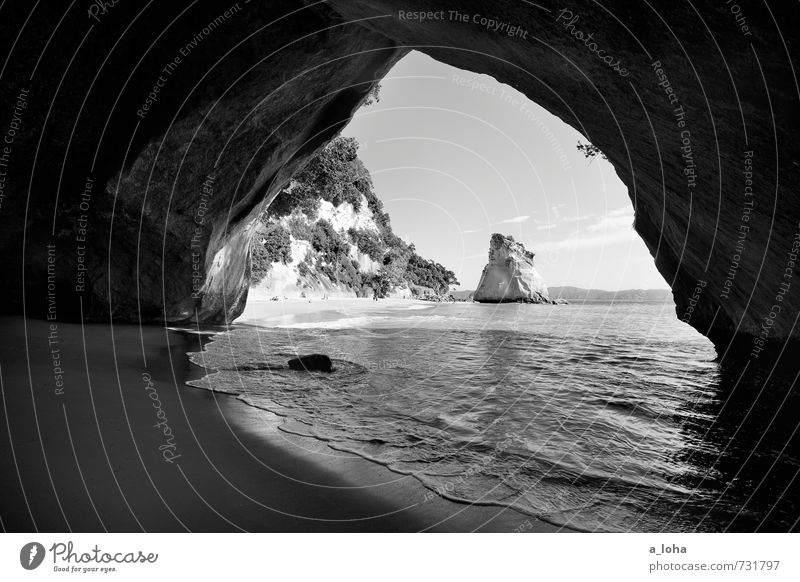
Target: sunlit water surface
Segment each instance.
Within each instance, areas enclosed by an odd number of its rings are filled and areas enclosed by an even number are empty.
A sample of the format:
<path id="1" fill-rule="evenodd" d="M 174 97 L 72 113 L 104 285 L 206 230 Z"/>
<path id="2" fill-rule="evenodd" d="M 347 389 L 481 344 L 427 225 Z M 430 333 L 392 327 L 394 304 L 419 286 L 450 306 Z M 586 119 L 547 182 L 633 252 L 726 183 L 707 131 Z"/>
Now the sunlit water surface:
<path id="1" fill-rule="evenodd" d="M 280 429 L 325 440 L 336 449 L 351 452 L 417 478 L 432 491 L 454 500 L 505 505 L 556 524 L 591 531 L 656 531 L 787 530 L 797 527 L 797 458 L 792 421 L 783 422 L 781 412 L 798 404 L 775 377 L 740 380 L 739 372 L 727 372 L 714 362 L 716 353 L 708 340 L 677 319 L 672 304 L 501 305 L 413 303 L 366 309 L 332 302 L 329 313 L 286 317 L 263 327 L 241 325 L 218 335 L 190 359 L 212 372 L 193 386 L 238 394 L 247 403 L 285 417 Z M 288 358 L 315 351 L 331 355 L 337 368 L 332 374 L 292 372 L 285 367 Z"/>

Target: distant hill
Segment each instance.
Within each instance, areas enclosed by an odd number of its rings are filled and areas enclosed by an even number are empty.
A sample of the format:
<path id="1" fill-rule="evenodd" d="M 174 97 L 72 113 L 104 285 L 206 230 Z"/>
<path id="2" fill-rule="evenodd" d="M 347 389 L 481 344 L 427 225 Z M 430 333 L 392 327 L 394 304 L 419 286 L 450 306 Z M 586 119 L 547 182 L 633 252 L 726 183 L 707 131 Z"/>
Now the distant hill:
<path id="1" fill-rule="evenodd" d="M 548 287 L 550 300 L 563 299 L 571 303 L 596 302 L 673 302 L 671 290 L 653 289 L 634 289 L 615 291 L 610 291 L 594 289 L 587 289 L 569 286 Z M 463 290 L 449 293 L 457 300 L 471 300 L 475 290 Z"/>
<path id="2" fill-rule="evenodd" d="M 564 299 L 572 303 L 593 302 L 673 302 L 672 293 L 670 289 L 632 289 L 616 291 L 610 291 L 594 289 L 587 289 L 569 286 L 549 287 L 549 295 L 551 299 Z"/>

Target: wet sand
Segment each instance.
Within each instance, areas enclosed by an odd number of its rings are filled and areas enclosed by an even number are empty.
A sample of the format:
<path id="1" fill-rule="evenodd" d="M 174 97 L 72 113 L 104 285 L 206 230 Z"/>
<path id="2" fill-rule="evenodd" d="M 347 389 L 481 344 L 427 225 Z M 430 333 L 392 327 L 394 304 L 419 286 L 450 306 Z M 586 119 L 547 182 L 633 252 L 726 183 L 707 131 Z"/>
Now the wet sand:
<path id="1" fill-rule="evenodd" d="M 401 476 L 367 460 L 333 450 L 316 440 L 288 435 L 277 429 L 279 418 L 227 395 L 186 387 L 185 380 L 203 375 L 203 370 L 189 362 L 185 352 L 200 350 L 204 335 L 151 327 L 67 324 L 17 318 L 2 318 L 4 334 L 0 355 L 3 413 L 0 417 L 2 442 L 0 516 L 5 531 L 187 531 L 208 532 L 245 531 L 558 531 L 555 527 L 509 509 L 453 503 L 432 494 L 410 476 Z M 272 305 L 249 305 L 242 319 L 291 317 L 311 319 L 332 308 L 340 310 L 348 301 L 268 302 Z M 369 300 L 356 300 L 361 311 Z"/>

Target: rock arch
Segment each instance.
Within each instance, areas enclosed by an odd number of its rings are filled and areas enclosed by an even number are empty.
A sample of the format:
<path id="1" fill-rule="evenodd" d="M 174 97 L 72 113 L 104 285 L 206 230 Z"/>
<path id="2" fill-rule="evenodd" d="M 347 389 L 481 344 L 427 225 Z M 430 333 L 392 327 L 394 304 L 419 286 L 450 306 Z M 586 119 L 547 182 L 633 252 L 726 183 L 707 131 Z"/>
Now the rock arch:
<path id="1" fill-rule="evenodd" d="M 4 9 L 2 42 L 10 56 L 2 70 L 2 130 L 16 132 L 4 153 L 3 202 L 0 212 L 6 309 L 31 315 L 153 323 L 229 321 L 242 310 L 247 291 L 249 223 L 301 164 L 338 132 L 382 75 L 412 47 L 459 68 L 491 75 L 517 89 L 580 131 L 604 151 L 628 189 L 636 211 L 635 226 L 674 293 L 678 315 L 715 342 L 719 352 L 756 353 L 796 341 L 800 282 L 795 263 L 800 221 L 800 151 L 793 134 L 800 110 L 795 55 L 787 48 L 798 41 L 796 5 L 788 3 L 741 7 L 735 15 L 726 4 L 698 6 L 661 1 L 603 6 L 588 0 L 554 3 L 403 0 L 331 0 L 326 3 L 273 2 L 221 4 L 203 0 L 192 3 L 158 1 L 146 8 L 121 3 L 93 16 L 81 10 L 30 14 L 30 5 Z"/>

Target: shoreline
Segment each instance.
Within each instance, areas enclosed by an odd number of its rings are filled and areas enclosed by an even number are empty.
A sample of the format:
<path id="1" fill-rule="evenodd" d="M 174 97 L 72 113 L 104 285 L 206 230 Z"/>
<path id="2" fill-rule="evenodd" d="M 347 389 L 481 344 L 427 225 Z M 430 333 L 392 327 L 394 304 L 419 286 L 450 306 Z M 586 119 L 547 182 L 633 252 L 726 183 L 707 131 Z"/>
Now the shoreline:
<path id="1" fill-rule="evenodd" d="M 185 382 L 205 375 L 205 369 L 190 362 L 185 352 L 200 350 L 205 340 L 223 328 L 188 332 L 165 328 L 55 323 L 62 394 L 56 394 L 51 322 L 3 317 L 6 340 L 0 348 L 0 375 L 5 412 L 0 433 L 13 454 L 2 458 L 4 490 L 0 511 L 5 531 L 224 531 L 301 532 L 381 531 L 390 532 L 439 531 L 561 531 L 558 527 L 508 508 L 459 503 L 434 495 L 413 477 L 400 475 L 379 464 L 335 449 L 313 438 L 294 436 L 278 429 L 280 417 L 244 403 L 235 396 L 188 386 Z M 13 346 L 28 346 L 23 354 Z"/>

